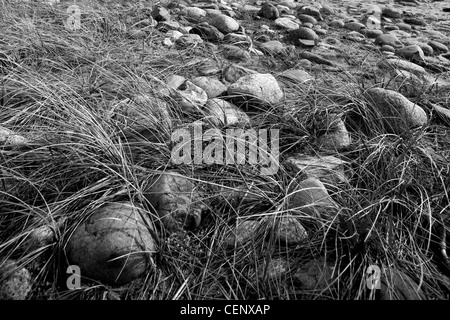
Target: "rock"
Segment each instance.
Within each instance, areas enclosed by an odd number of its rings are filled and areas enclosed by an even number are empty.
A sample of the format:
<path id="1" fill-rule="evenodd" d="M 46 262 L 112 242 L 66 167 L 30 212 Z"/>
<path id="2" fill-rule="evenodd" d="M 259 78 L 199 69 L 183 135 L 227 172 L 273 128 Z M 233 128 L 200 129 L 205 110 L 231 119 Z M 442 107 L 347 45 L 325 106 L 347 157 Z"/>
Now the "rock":
<path id="1" fill-rule="evenodd" d="M 274 56 L 276 55 L 285 53 L 286 49 L 284 45 L 280 42 L 276 40 L 272 40 L 274 41 L 269 41 L 258 45 L 258 47 L 261 51 Z"/>
<path id="2" fill-rule="evenodd" d="M 279 218 L 278 224 L 278 228 L 276 229 L 275 238 L 280 242 L 287 245 L 296 245 L 308 239 L 308 234 L 305 228 L 297 218 L 288 216 L 283 216 Z"/>
<path id="3" fill-rule="evenodd" d="M 330 6 L 326 4 L 321 4 L 322 7 L 320 9 L 320 13 L 323 15 L 333 15 L 335 14 L 335 10 Z"/>
<path id="4" fill-rule="evenodd" d="M 380 51 L 384 52 L 388 52 L 395 53 L 395 48 L 391 47 L 393 46 L 387 45 L 383 45 L 380 49 Z"/>
<path id="5" fill-rule="evenodd" d="M 421 18 L 417 17 L 406 17 L 408 18 L 404 18 L 403 21 L 408 24 L 413 25 L 422 26 L 426 26 L 426 25 L 425 21 Z"/>
<path id="6" fill-rule="evenodd" d="M 294 30 L 299 28 L 299 24 L 293 21 L 292 20 L 292 19 L 284 17 L 282 17 L 275 20 L 274 23 L 278 28 L 289 30 Z"/>
<path id="7" fill-rule="evenodd" d="M 163 7 L 161 6 L 155 6 L 151 13 L 152 18 L 159 22 L 160 21 L 167 21 L 171 19 L 170 13 Z"/>
<path id="8" fill-rule="evenodd" d="M 425 300 L 426 298 L 423 292 L 419 287 L 418 284 L 407 275 L 401 271 L 393 268 L 388 268 L 382 271 L 381 279 L 380 300 Z"/>
<path id="9" fill-rule="evenodd" d="M 365 19 L 364 24 L 368 29 L 373 30 L 377 30 L 381 29 L 381 23 L 379 19 L 373 16 L 369 16 Z"/>
<path id="10" fill-rule="evenodd" d="M 366 97 L 388 122 L 386 129 L 390 132 L 397 133 L 401 133 L 408 128 L 425 125 L 428 121 L 427 115 L 421 107 L 413 103 L 401 94 L 395 91 L 381 88 L 371 88 L 364 93 Z"/>
<path id="11" fill-rule="evenodd" d="M 283 258 L 275 258 L 271 259 L 267 268 L 267 280 L 272 281 L 276 281 L 280 282 L 286 275 L 286 274 L 289 270 L 289 262 Z M 265 273 L 265 269 L 263 268 L 259 270 L 258 276 L 259 278 L 263 278 Z"/>
<path id="12" fill-rule="evenodd" d="M 201 37 L 199 35 L 195 34 L 185 34 L 175 41 L 175 45 L 176 44 L 178 48 L 183 49 L 189 47 L 196 46 L 199 44 L 203 43 L 203 41 Z"/>
<path id="13" fill-rule="evenodd" d="M 437 114 L 445 123 L 450 124 L 450 110 L 441 106 L 436 104 L 432 104 L 432 107 L 434 111 L 436 111 Z"/>
<path id="14" fill-rule="evenodd" d="M 252 241 L 254 238 L 261 223 L 257 220 L 243 219 L 237 219 L 236 224 L 233 229 L 228 232 L 224 239 L 224 245 L 231 247 L 238 246 L 242 246 Z"/>
<path id="15" fill-rule="evenodd" d="M 349 22 L 345 24 L 345 28 L 353 31 L 357 31 L 357 32 L 361 30 L 366 28 L 367 27 L 363 24 L 358 22 Z"/>
<path id="16" fill-rule="evenodd" d="M 410 25 L 406 23 L 397 23 L 396 26 L 401 30 L 410 32 L 411 30 L 412 32 L 412 28 L 411 25 Z"/>
<path id="17" fill-rule="evenodd" d="M 228 33 L 223 39 L 223 41 L 227 43 L 236 45 L 237 46 L 245 48 L 249 48 L 250 47 L 252 43 L 252 39 L 247 35 L 234 33 Z"/>
<path id="18" fill-rule="evenodd" d="M 25 300 L 32 288 L 32 278 L 29 272 L 26 268 L 20 268 L 15 261 L 10 259 L 6 259 L 0 267 L 0 300 Z"/>
<path id="19" fill-rule="evenodd" d="M 319 180 L 315 178 L 309 178 L 300 182 L 293 182 L 294 187 L 289 191 L 288 206 L 289 209 L 294 210 L 313 218 L 320 218 L 333 217 L 338 210 L 338 206 L 328 193 L 323 183 Z"/>
<path id="20" fill-rule="evenodd" d="M 169 40 L 175 41 L 179 39 L 179 38 L 183 36 L 183 33 L 180 32 L 176 30 L 171 30 L 167 32 L 166 35 L 167 36 L 171 39 Z"/>
<path id="21" fill-rule="evenodd" d="M 356 31 L 351 31 L 344 35 L 344 37 L 345 39 L 357 42 L 363 42 L 365 40 L 365 36 L 362 34 Z"/>
<path id="22" fill-rule="evenodd" d="M 217 28 L 212 26 L 205 22 L 195 25 L 189 32 L 192 34 L 196 34 L 200 36 L 204 41 L 217 42 L 221 41 L 224 39 L 224 35 Z"/>
<path id="23" fill-rule="evenodd" d="M 422 67 L 412 62 L 406 61 L 401 59 L 397 59 L 393 58 L 394 59 L 388 59 L 381 61 L 378 65 L 380 69 L 385 69 L 383 68 L 390 70 L 395 69 L 399 69 L 409 71 L 419 76 L 422 76 L 427 74 L 426 70 Z"/>
<path id="24" fill-rule="evenodd" d="M 307 5 L 303 5 L 305 6 L 302 6 L 297 10 L 299 14 L 304 14 L 312 16 L 316 18 L 317 20 L 322 21 L 324 20 L 320 12 L 320 9 L 314 6 Z"/>
<path id="25" fill-rule="evenodd" d="M 422 50 L 425 56 L 432 56 L 434 52 L 433 48 L 429 45 L 424 43 L 417 43 L 417 44 Z"/>
<path id="26" fill-rule="evenodd" d="M 200 8 L 196 7 L 186 7 L 181 10 L 181 14 L 185 16 L 188 20 L 193 22 L 195 23 L 200 21 L 204 18 L 206 17 L 206 11 Z"/>
<path id="27" fill-rule="evenodd" d="M 279 74 L 279 76 L 288 79 L 297 84 L 302 84 L 314 80 L 314 78 L 307 72 L 301 69 L 288 69 Z"/>
<path id="28" fill-rule="evenodd" d="M 258 14 L 260 16 L 264 18 L 274 20 L 280 17 L 280 14 L 277 8 L 272 4 L 268 2 L 264 2 L 262 5 L 261 9 Z"/>
<path id="29" fill-rule="evenodd" d="M 18 134 L 17 134 L 13 131 L 4 127 L 0 126 L 0 144 L 15 145 L 23 144 L 28 142 L 28 139 Z"/>
<path id="30" fill-rule="evenodd" d="M 395 48 L 399 48 L 403 47 L 403 45 L 394 34 L 389 33 L 387 34 L 383 34 L 379 36 L 375 39 L 375 45 L 389 45 Z"/>
<path id="31" fill-rule="evenodd" d="M 388 17 L 389 18 L 401 18 L 402 14 L 402 12 L 398 9 L 391 7 L 385 7 L 382 12 L 384 16 Z"/>
<path id="32" fill-rule="evenodd" d="M 208 98 L 206 92 L 202 89 L 189 81 L 185 81 L 184 83 L 175 90 L 171 90 L 170 93 L 171 97 L 177 102 L 184 111 L 189 113 L 192 112 L 197 112 L 201 107 L 205 105 Z"/>
<path id="33" fill-rule="evenodd" d="M 299 285 L 301 289 L 306 290 L 323 290 L 329 287 L 333 281 L 333 271 L 331 267 L 321 258 L 319 259 L 310 261 L 303 265 L 297 270 L 293 276 L 294 281 Z"/>
<path id="34" fill-rule="evenodd" d="M 398 49 L 397 49 L 395 53 L 400 57 L 402 57 L 408 60 L 412 61 L 416 63 L 425 63 L 425 56 L 421 48 L 417 45 L 411 45 Z"/>
<path id="35" fill-rule="evenodd" d="M 374 29 L 364 29 L 360 31 L 362 32 L 361 33 L 366 36 L 366 37 L 370 39 L 374 39 L 383 34 L 384 33 L 380 30 Z"/>
<path id="36" fill-rule="evenodd" d="M 164 33 L 171 30 L 177 30 L 181 27 L 179 23 L 175 21 L 160 21 L 157 26 L 160 31 Z"/>
<path id="37" fill-rule="evenodd" d="M 295 45 L 299 45 L 299 40 L 318 40 L 319 38 L 317 34 L 311 29 L 304 27 L 300 27 L 296 30 L 291 30 L 286 37 L 286 40 L 293 43 Z"/>
<path id="38" fill-rule="evenodd" d="M 172 232 L 178 232 L 184 230 L 191 230 L 195 229 L 200 225 L 203 212 L 205 208 L 201 201 L 200 193 L 197 191 L 193 182 L 187 178 L 172 171 L 167 171 L 155 176 L 143 194 L 151 205 L 156 214 L 160 217 L 162 222 L 166 229 Z M 186 160 L 183 158 L 175 158 L 174 155 L 179 156 L 180 150 L 176 150 L 177 144 L 172 151 L 172 162 L 179 165 L 181 160 Z M 195 154 L 192 156 L 194 163 L 199 162 L 201 163 L 202 159 L 197 159 Z M 192 159 L 187 159 L 187 162 Z"/>
<path id="39" fill-rule="evenodd" d="M 382 11 L 382 10 L 378 5 L 374 4 L 370 5 L 367 8 L 366 14 L 374 17 L 380 21 L 381 21 Z"/>
<path id="40" fill-rule="evenodd" d="M 225 34 L 236 32 L 239 28 L 240 26 L 238 22 L 234 19 L 230 17 L 223 14 L 208 14 L 209 21 L 209 24 L 215 27 L 220 31 Z"/>
<path id="41" fill-rule="evenodd" d="M 345 25 L 344 21 L 340 20 L 335 19 L 337 20 L 332 20 L 329 24 L 330 27 L 337 28 L 344 28 L 345 26 Z"/>
<path id="42" fill-rule="evenodd" d="M 187 79 L 182 76 L 180 76 L 175 74 L 170 76 L 166 79 L 166 82 L 167 86 L 173 89 L 177 89 L 182 85 L 183 85 L 186 80 Z"/>
<path id="43" fill-rule="evenodd" d="M 237 46 L 225 44 L 224 44 L 219 47 L 224 58 L 235 61 L 240 61 L 244 62 L 250 60 L 251 58 L 250 53 L 247 51 Z"/>
<path id="44" fill-rule="evenodd" d="M 214 99 L 209 99 L 206 104 L 204 109 L 208 120 L 216 126 L 219 127 L 230 125 L 243 124 L 251 122 L 248 115 L 237 107 L 230 103 L 226 101 L 221 99 L 216 98 Z"/>
<path id="45" fill-rule="evenodd" d="M 235 64 L 230 64 L 230 65 L 223 69 L 223 78 L 227 81 L 233 83 L 235 82 L 242 77 L 253 74 L 257 74 L 258 72 Z"/>
<path id="46" fill-rule="evenodd" d="M 331 131 L 320 137 L 318 142 L 322 147 L 329 148 L 337 149 L 337 150 L 348 147 L 351 143 L 351 139 L 346 127 L 344 123 L 340 117 L 338 117 L 332 121 L 331 127 Z"/>
<path id="47" fill-rule="evenodd" d="M 212 99 L 217 97 L 221 95 L 227 91 L 227 86 L 224 84 L 219 80 L 215 78 L 200 76 L 202 77 L 197 77 L 192 79 L 191 82 L 195 85 L 202 89 L 206 92 L 208 99 Z"/>
<path id="48" fill-rule="evenodd" d="M 53 242 L 55 238 L 55 234 L 52 228 L 48 225 L 41 225 L 41 226 L 34 228 L 29 234 L 23 246 L 25 250 L 29 251 L 41 249 Z"/>
<path id="49" fill-rule="evenodd" d="M 309 15 L 305 14 L 300 14 L 296 17 L 303 23 L 312 23 L 310 24 L 315 25 L 317 24 L 317 20 L 313 17 Z"/>
<path id="50" fill-rule="evenodd" d="M 227 91 L 229 96 L 238 95 L 248 96 L 254 99 L 263 103 L 272 104 L 276 104 L 282 101 L 284 94 L 279 85 L 276 79 L 270 74 L 260 74 L 258 73 L 245 76 L 240 78 L 236 82 L 229 86 Z"/>
<path id="51" fill-rule="evenodd" d="M 333 62 L 318 55 L 305 51 L 304 51 L 300 53 L 300 58 L 308 60 L 314 63 L 327 65 L 330 66 L 334 66 L 334 64 Z"/>
<path id="52" fill-rule="evenodd" d="M 346 167 L 348 163 L 340 159 L 333 156 L 313 156 L 298 154 L 286 159 L 286 162 L 297 169 L 303 173 L 305 173 L 308 178 L 315 178 L 332 184 L 343 183 L 348 183 L 348 179 L 345 172 Z"/>
<path id="53" fill-rule="evenodd" d="M 449 51 L 448 47 L 444 44 L 437 41 L 430 41 L 429 40 L 428 45 L 433 48 L 434 52 L 439 53 L 447 53 Z"/>
<path id="54" fill-rule="evenodd" d="M 93 211 L 89 218 L 79 225 L 69 239 L 66 249 L 70 262 L 80 267 L 82 276 L 102 281 L 106 283 L 119 285 L 127 283 L 143 275 L 149 266 L 153 264 L 151 255 L 157 251 L 156 241 L 152 236 L 152 222 L 146 213 L 129 202 L 108 203 Z"/>

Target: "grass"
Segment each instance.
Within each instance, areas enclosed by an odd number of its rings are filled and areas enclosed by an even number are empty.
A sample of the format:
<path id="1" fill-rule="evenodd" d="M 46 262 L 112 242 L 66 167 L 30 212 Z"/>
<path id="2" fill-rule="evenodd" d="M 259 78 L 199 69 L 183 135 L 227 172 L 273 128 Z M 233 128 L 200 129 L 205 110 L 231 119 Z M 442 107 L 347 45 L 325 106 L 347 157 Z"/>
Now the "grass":
<path id="1" fill-rule="evenodd" d="M 28 299 L 372 299 L 365 287 L 365 270 L 373 264 L 400 270 L 419 284 L 427 299 L 447 299 L 450 287 L 449 261 L 442 252 L 446 245 L 445 234 L 449 232 L 449 152 L 448 127 L 433 116 L 428 126 L 407 130 L 402 135 L 386 134 L 387 122 L 361 94 L 369 87 L 380 86 L 401 91 L 398 82 L 390 80 L 389 73 L 374 68 L 374 62 L 382 58 L 378 52 L 357 51 L 357 43 L 345 43 L 355 54 L 346 54 L 343 49 L 336 59 L 350 63 L 350 70 L 338 72 L 314 64 L 306 68 L 316 79 L 307 85 L 296 85 L 280 78 L 287 97 L 283 103 L 252 115 L 253 128 L 280 129 L 280 162 L 295 153 L 333 155 L 350 163 L 348 183 L 326 184 L 328 191 L 341 208 L 331 219 L 314 219 L 289 205 L 292 181 L 305 177 L 294 168 L 282 165 L 276 175 L 263 177 L 257 167 L 242 165 L 216 165 L 176 166 L 171 163 L 171 134 L 176 128 L 199 120 L 200 114 L 186 114 L 176 102 L 161 94 L 161 85 L 170 75 L 195 76 L 206 63 L 221 69 L 230 64 L 204 45 L 177 50 L 161 47 L 162 34 L 151 28 L 145 28 L 145 37 L 130 39 L 126 29 L 147 18 L 142 6 L 150 7 L 151 3 L 82 2 L 81 30 L 70 32 L 63 27 L 68 2 L 53 7 L 34 2 L 18 3 L 0 0 L 0 64 L 1 86 L 0 124 L 27 139 L 25 143 L 3 144 L 0 150 L 1 185 L 0 190 L 0 267 L 10 258 L 31 271 L 34 285 Z M 198 230 L 181 234 L 158 233 L 159 251 L 155 258 L 156 265 L 142 278 L 121 287 L 111 287 L 95 281 L 83 281 L 82 289 L 71 291 L 65 286 L 67 261 L 64 249 L 71 234 L 90 212 L 105 202 L 127 200 L 140 207 L 149 208 L 143 193 L 155 174 L 174 169 L 196 182 L 204 193 L 208 212 Z M 297 216 L 310 234 L 308 241 L 289 246 L 276 241 L 274 233 L 282 216 Z M 280 57 L 256 57 L 244 65 L 257 71 L 275 73 L 296 66 L 302 49 L 297 48 Z M 321 147 L 317 142 L 323 135 L 333 132 L 336 114 L 342 117 L 352 137 L 352 145 L 342 150 Z M 233 248 L 224 244 L 234 226 L 246 219 L 262 219 L 253 240 Z M 319 289 L 309 288 L 297 277 L 298 271 L 308 267 L 315 260 L 319 275 L 332 274 L 332 280 Z M 439 103 L 448 108 L 448 94 L 435 88 L 408 97 L 430 111 L 427 102 Z M 29 241 L 36 230 L 53 233 L 51 240 L 37 245 Z M 234 191 L 237 197 L 224 197 L 223 189 Z"/>

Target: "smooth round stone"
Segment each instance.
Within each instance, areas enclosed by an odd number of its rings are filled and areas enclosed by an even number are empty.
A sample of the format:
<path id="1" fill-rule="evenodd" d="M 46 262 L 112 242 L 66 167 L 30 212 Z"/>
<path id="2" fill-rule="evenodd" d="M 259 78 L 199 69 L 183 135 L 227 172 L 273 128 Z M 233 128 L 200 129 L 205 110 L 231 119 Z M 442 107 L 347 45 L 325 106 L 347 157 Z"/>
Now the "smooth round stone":
<path id="1" fill-rule="evenodd" d="M 417 45 L 421 48 L 423 52 L 426 56 L 429 56 L 433 55 L 434 51 L 432 47 L 430 45 L 423 43 L 417 43 Z"/>
<path id="2" fill-rule="evenodd" d="M 303 23 L 302 26 L 305 27 L 312 29 L 313 25 L 312 23 L 306 22 L 307 23 Z"/>
<path id="3" fill-rule="evenodd" d="M 327 34 L 327 30 L 323 29 L 317 29 L 313 30 L 315 31 L 317 35 L 321 36 L 325 36 Z"/>
<path id="4" fill-rule="evenodd" d="M 397 23 L 396 26 L 401 30 L 410 32 L 411 30 L 412 32 L 412 28 L 411 25 L 410 25 L 406 23 Z"/>
<path id="5" fill-rule="evenodd" d="M 340 20 L 334 20 L 329 23 L 330 28 L 331 27 L 336 28 L 343 28 L 345 25 L 344 21 Z"/>
<path id="6" fill-rule="evenodd" d="M 314 25 L 317 24 L 317 20 L 313 17 L 309 15 L 304 14 L 300 14 L 296 17 L 304 24 L 305 23 L 310 23 Z"/>
<path id="7" fill-rule="evenodd" d="M 401 10 L 396 8 L 390 7 L 385 7 L 382 12 L 384 16 L 388 17 L 389 18 L 400 18 L 402 14 Z"/>
<path id="8" fill-rule="evenodd" d="M 373 30 L 368 29 L 364 29 L 360 31 L 362 32 L 360 33 L 364 34 L 367 38 L 369 38 L 373 39 L 378 37 L 378 36 L 383 34 L 384 33 L 380 30 L 373 29 Z"/>
<path id="9" fill-rule="evenodd" d="M 429 41 L 428 44 L 429 45 L 434 49 L 434 52 L 439 53 L 445 53 L 449 51 L 448 47 L 442 43 L 441 43 L 437 41 Z"/>
<path id="10" fill-rule="evenodd" d="M 383 28 L 387 31 L 401 30 L 400 29 L 397 25 L 396 25 L 387 25 Z"/>
<path id="11" fill-rule="evenodd" d="M 366 29 L 366 26 L 363 24 L 359 22 L 350 22 L 346 24 L 345 23 L 345 28 L 350 30 L 359 32 L 360 30 L 365 29 Z"/>
<path id="12" fill-rule="evenodd" d="M 385 52 L 390 52 L 395 53 L 395 48 L 389 45 L 383 45 L 380 49 L 380 51 Z"/>

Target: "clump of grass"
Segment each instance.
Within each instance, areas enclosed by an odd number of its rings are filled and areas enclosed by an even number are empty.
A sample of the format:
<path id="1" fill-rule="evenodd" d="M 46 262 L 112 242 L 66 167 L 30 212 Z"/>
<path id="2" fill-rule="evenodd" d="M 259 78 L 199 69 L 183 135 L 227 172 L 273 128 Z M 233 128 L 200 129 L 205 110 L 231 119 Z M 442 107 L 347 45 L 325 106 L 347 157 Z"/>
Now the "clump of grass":
<path id="1" fill-rule="evenodd" d="M 367 266 L 375 264 L 400 270 L 415 280 L 428 299 L 445 299 L 450 287 L 450 280 L 442 250 L 446 243 L 442 235 L 448 233 L 448 141 L 445 128 L 432 124 L 397 135 L 387 134 L 384 119 L 361 95 L 362 88 L 385 83 L 375 76 L 372 83 L 362 85 L 359 76 L 370 71 L 366 63 L 375 57 L 365 53 L 349 59 L 353 73 L 331 74 L 317 67 L 310 71 L 317 80 L 301 85 L 283 83 L 286 96 L 284 103 L 251 116 L 254 129 L 280 129 L 280 169 L 272 176 L 261 176 L 256 165 L 192 165 L 176 166 L 171 163 L 171 134 L 177 127 L 201 119 L 202 114 L 188 114 L 169 98 L 161 93 L 164 81 L 172 74 L 194 77 L 202 63 L 215 61 L 220 68 L 227 63 L 201 46 L 163 50 L 154 45 L 164 37 L 155 30 L 147 31 L 145 39 L 129 39 L 126 30 L 146 17 L 146 11 L 131 4 L 117 4 L 127 14 L 121 14 L 115 6 L 84 2 L 81 31 L 69 32 L 63 26 L 65 11 L 35 3 L 11 4 L 3 0 L 0 5 L 0 28 L 5 31 L 0 42 L 1 101 L 0 124 L 27 138 L 27 143 L 0 146 L 0 265 L 10 257 L 32 272 L 35 280 L 30 299 L 372 299 L 364 287 Z M 112 287 L 85 279 L 82 289 L 71 291 L 65 287 L 67 259 L 63 251 L 71 234 L 91 210 L 107 201 L 127 200 L 148 209 L 143 193 L 147 184 L 157 173 L 175 169 L 200 186 L 208 209 L 198 230 L 177 234 L 158 233 L 160 247 L 155 259 L 157 267 L 141 278 L 121 287 Z M 315 154 L 330 153 L 351 163 L 348 183 L 326 186 L 331 196 L 341 207 L 330 219 L 314 219 L 301 212 L 295 212 L 287 205 L 293 180 L 303 180 L 305 173 L 283 166 L 282 159 L 295 153 Z M 318 137 L 332 130 L 335 117 L 343 118 L 355 139 L 350 150 L 339 152 L 316 149 L 314 142 Z M 281 217 L 295 215 L 310 234 L 308 240 L 296 245 L 288 245 L 275 241 L 274 233 Z M 296 274 L 309 262 L 314 260 L 331 268 L 333 279 L 318 290 L 304 289 Z M 234 227 L 242 218 L 262 221 L 251 242 L 235 247 L 224 244 Z M 298 66 L 294 62 L 278 63 L 276 56 L 249 62 L 249 66 L 263 73 L 265 64 L 276 62 L 279 70 Z M 32 245 L 27 241 L 35 230 L 46 225 L 53 233 L 44 245 Z M 225 198 L 222 190 L 234 191 L 238 199 Z M 296 48 L 290 54 L 297 57 L 302 49 Z M 278 273 L 271 272 L 275 267 L 284 270 Z"/>

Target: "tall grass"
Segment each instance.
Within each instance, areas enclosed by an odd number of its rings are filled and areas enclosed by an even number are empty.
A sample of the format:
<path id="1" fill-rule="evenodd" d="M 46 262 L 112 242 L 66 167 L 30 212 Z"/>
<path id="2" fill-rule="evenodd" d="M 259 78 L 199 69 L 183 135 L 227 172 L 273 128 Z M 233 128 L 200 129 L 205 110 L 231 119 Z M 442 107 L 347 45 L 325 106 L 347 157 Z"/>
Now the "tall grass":
<path id="1" fill-rule="evenodd" d="M 448 295 L 450 285 L 448 261 L 442 251 L 447 243 L 443 237 L 448 231 L 449 142 L 446 127 L 432 122 L 427 127 L 412 129 L 402 135 L 386 134 L 386 121 L 361 93 L 369 86 L 391 86 L 384 79 L 388 74 L 374 74 L 363 84 L 357 76 L 367 71 L 366 56 L 353 56 L 359 63 L 353 63 L 354 72 L 330 73 L 316 68 L 309 70 L 317 79 L 307 85 L 296 85 L 281 79 L 287 100 L 251 117 L 254 128 L 280 129 L 280 168 L 276 176 L 262 177 L 256 167 L 241 165 L 195 165 L 174 166 L 170 161 L 172 146 L 170 138 L 174 129 L 202 118 L 200 114 L 186 114 L 177 103 L 163 94 L 164 81 L 171 75 L 195 76 L 206 61 L 222 68 L 228 63 L 203 46 L 175 50 L 161 47 L 162 34 L 152 29 L 146 29 L 146 38 L 130 40 L 126 29 L 146 18 L 146 11 L 134 3 L 96 3 L 83 1 L 82 29 L 71 32 L 64 28 L 66 3 L 53 7 L 34 2 L 18 3 L 2 0 L 0 4 L 0 64 L 1 86 L 0 125 L 24 137 L 26 141 L 2 144 L 0 151 L 0 266 L 12 258 L 31 271 L 34 283 L 29 299 L 372 299 L 365 287 L 365 270 L 372 264 L 401 270 L 419 284 L 428 299 L 445 299 Z M 208 210 L 198 231 L 176 234 L 158 233 L 160 248 L 155 260 L 157 268 L 151 270 L 142 278 L 122 287 L 111 287 L 92 280 L 83 281 L 82 289 L 71 291 L 65 287 L 67 259 L 64 249 L 71 234 L 90 212 L 108 201 L 128 200 L 152 214 L 143 192 L 155 175 L 169 170 L 179 171 L 199 186 Z M 284 164 L 284 158 L 297 153 L 320 155 L 331 154 L 350 163 L 348 183 L 326 184 L 328 191 L 341 208 L 331 219 L 315 219 L 289 206 L 292 181 L 306 177 L 295 168 Z M 297 216 L 308 231 L 309 239 L 295 246 L 277 242 L 274 233 L 283 216 Z M 316 143 L 319 138 L 333 131 L 336 115 L 344 120 L 354 143 L 342 151 L 323 148 Z M 312 260 L 332 273 L 331 280 L 318 289 L 304 287 L 297 275 Z M 261 222 L 252 239 L 241 245 L 230 245 L 228 240 L 236 225 L 246 219 L 257 219 Z M 275 57 L 261 57 L 249 62 L 250 67 L 262 72 Z M 36 237 L 36 230 L 43 230 L 43 243 L 29 242 Z M 277 63 L 275 73 L 293 65 Z M 425 101 L 428 93 L 416 98 L 420 102 Z M 445 96 L 438 101 L 448 106 Z"/>

